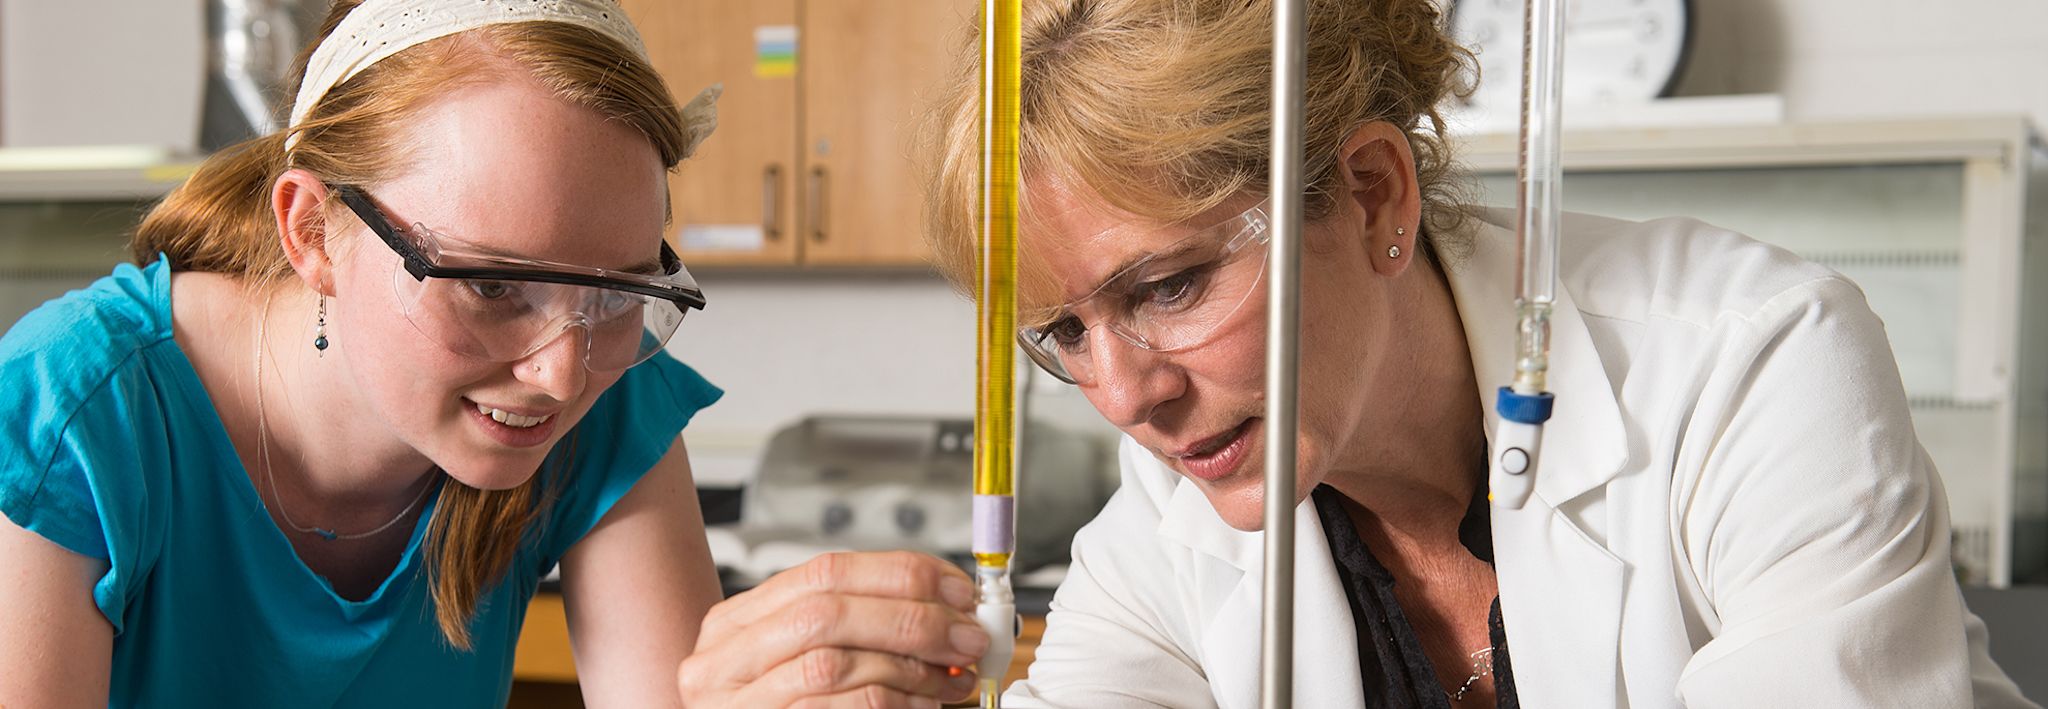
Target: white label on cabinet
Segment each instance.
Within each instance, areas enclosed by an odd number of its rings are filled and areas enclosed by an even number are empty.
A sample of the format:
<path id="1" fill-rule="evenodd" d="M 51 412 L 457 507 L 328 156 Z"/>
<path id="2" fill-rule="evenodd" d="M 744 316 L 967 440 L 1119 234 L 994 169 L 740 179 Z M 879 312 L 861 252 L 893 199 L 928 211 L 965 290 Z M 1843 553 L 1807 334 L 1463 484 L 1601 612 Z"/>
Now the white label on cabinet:
<path id="1" fill-rule="evenodd" d="M 681 228 L 678 241 L 684 250 L 707 251 L 756 251 L 763 248 L 765 241 L 763 228 L 756 224 L 688 224 Z"/>

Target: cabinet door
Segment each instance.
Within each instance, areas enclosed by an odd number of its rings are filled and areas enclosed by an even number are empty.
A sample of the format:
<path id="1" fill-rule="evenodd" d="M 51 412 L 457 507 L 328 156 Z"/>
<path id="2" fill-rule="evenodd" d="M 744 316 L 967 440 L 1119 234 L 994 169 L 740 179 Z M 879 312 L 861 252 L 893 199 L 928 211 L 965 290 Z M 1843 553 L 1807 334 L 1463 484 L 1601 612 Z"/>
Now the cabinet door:
<path id="1" fill-rule="evenodd" d="M 651 59 L 680 103 L 688 101 L 709 84 L 723 83 L 718 128 L 671 177 L 671 237 L 686 265 L 795 264 L 798 252 L 795 216 L 797 81 L 790 71 L 776 71 L 773 62 L 760 62 L 756 37 L 795 33 L 798 0 L 620 0 L 642 33 Z"/>
<path id="2" fill-rule="evenodd" d="M 923 242 L 922 186 L 912 161 L 915 119 L 927 105 L 974 21 L 978 4 L 967 0 L 803 0 L 802 80 L 804 105 L 802 215 L 805 263 L 837 265 L 925 265 L 928 251 Z"/>

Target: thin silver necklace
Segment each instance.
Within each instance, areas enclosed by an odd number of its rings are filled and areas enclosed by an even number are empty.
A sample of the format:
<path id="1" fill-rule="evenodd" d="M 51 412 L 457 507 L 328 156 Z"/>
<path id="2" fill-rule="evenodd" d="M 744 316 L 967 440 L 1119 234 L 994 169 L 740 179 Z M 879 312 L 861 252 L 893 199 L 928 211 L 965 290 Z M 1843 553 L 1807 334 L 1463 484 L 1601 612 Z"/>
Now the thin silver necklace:
<path id="1" fill-rule="evenodd" d="M 259 464 L 263 471 L 279 515 L 288 527 L 300 533 L 316 535 L 327 541 L 356 540 L 375 536 L 391 528 L 417 508 L 434 487 L 430 476 L 417 497 L 396 516 L 374 529 L 357 533 L 339 533 L 333 530 L 314 526 L 301 526 L 294 521 L 282 501 L 269 460 L 266 409 L 263 394 L 262 361 L 263 347 L 272 298 L 267 295 L 257 330 L 254 353 L 259 432 Z"/>
<path id="2" fill-rule="evenodd" d="M 1470 653 L 1469 657 L 1473 660 L 1473 669 L 1470 675 L 1451 697 L 1452 701 L 1462 701 L 1479 679 L 1492 675 L 1492 647 L 1489 647 Z"/>

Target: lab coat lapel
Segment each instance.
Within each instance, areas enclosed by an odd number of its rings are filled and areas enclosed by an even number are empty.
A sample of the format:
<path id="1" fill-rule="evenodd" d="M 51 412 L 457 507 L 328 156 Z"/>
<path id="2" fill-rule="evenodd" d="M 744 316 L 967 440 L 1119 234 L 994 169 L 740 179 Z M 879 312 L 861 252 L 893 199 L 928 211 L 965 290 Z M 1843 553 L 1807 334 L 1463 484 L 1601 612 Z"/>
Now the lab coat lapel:
<path id="1" fill-rule="evenodd" d="M 1551 321 L 1550 390 L 1560 393 L 1552 419 L 1547 423 L 1535 494 L 1521 510 L 1493 509 L 1492 530 L 1503 617 L 1520 698 L 1526 706 L 1598 709 L 1617 705 L 1619 635 L 1626 566 L 1560 508 L 1587 493 L 1603 489 L 1627 463 L 1628 451 L 1619 406 L 1586 326 L 1568 290 L 1560 285 Z M 1512 380 L 1516 328 L 1513 286 L 1517 264 L 1514 233 L 1496 224 L 1511 224 L 1512 213 L 1492 211 L 1480 213 L 1470 258 L 1448 273 L 1472 353 L 1489 433 L 1499 420 L 1491 405 L 1497 388 Z"/>
<path id="2" fill-rule="evenodd" d="M 1195 583 L 1222 589 L 1218 603 L 1201 609 L 1206 620 L 1201 636 L 1201 663 L 1221 709 L 1252 709 L 1258 705 L 1263 587 L 1263 533 L 1240 532 L 1223 523 L 1193 483 L 1179 481 L 1158 528 L 1163 538 L 1186 545 L 1197 554 Z M 1294 673 L 1297 703 L 1302 706 L 1363 706 L 1363 687 L 1358 665 L 1355 626 L 1315 508 L 1306 500 L 1296 510 Z"/>

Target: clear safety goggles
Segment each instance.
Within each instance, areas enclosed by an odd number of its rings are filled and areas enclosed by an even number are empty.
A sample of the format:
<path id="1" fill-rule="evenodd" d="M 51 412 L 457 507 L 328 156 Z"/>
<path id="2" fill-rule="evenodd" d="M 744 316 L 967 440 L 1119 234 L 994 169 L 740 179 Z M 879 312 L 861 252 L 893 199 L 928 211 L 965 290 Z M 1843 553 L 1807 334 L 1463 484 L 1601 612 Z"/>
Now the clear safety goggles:
<path id="1" fill-rule="evenodd" d="M 1086 383 L 1094 378 L 1096 357 L 1089 332 L 1101 328 L 1129 344 L 1148 351 L 1169 352 L 1202 345 L 1251 298 L 1264 276 L 1270 233 L 1269 203 L 1263 202 L 1224 222 L 1205 228 L 1119 271 L 1088 295 L 1057 308 L 1042 324 L 1020 328 L 1016 338 L 1030 358 L 1051 375 L 1069 383 Z"/>
<path id="2" fill-rule="evenodd" d="M 607 371 L 629 368 L 659 353 L 675 333 L 688 310 L 704 308 L 704 295 L 667 243 L 661 243 L 658 263 L 650 274 L 488 254 L 470 250 L 418 223 L 407 229 L 396 226 L 361 188 L 339 184 L 330 188 L 401 260 L 402 267 L 393 269 L 392 285 L 404 317 L 425 337 L 457 354 L 504 363 L 526 358 L 573 328 L 581 328 L 587 368 Z"/>

